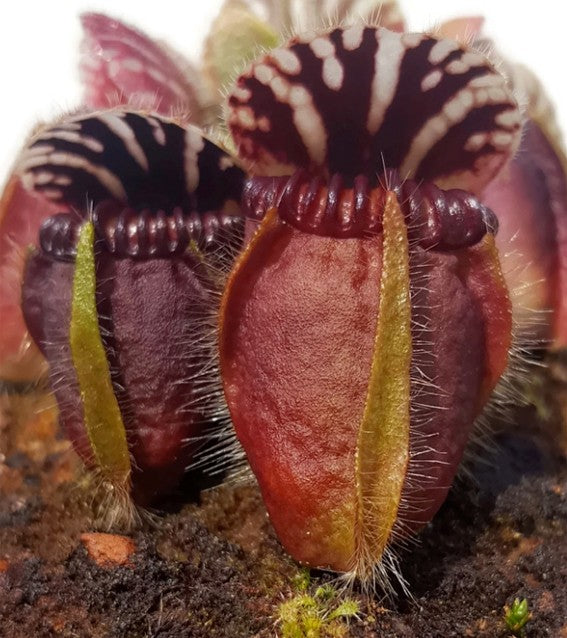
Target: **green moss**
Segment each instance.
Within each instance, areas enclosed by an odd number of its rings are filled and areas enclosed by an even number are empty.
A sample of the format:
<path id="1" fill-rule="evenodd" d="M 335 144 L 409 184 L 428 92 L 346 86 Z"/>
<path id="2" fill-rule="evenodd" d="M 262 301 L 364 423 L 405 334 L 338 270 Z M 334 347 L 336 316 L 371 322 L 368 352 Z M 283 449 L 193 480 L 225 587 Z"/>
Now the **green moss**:
<path id="1" fill-rule="evenodd" d="M 294 576 L 292 580 L 293 587 L 295 591 L 302 592 L 306 592 L 311 584 L 311 579 L 309 569 L 303 568 Z"/>
<path id="2" fill-rule="evenodd" d="M 328 617 L 331 620 L 342 618 L 343 619 L 348 619 L 358 617 L 360 610 L 360 604 L 355 600 L 347 598 L 338 604 L 336 608 L 332 610 Z"/>
<path id="3" fill-rule="evenodd" d="M 356 600 L 343 597 L 336 588 L 329 584 L 325 584 L 316 588 L 313 594 L 309 593 L 311 579 L 308 570 L 302 570 L 293 580 L 295 595 L 278 606 L 278 622 L 283 638 L 340 638 L 347 635 L 349 621 L 354 618 L 358 618 L 360 611 L 360 604 Z"/>

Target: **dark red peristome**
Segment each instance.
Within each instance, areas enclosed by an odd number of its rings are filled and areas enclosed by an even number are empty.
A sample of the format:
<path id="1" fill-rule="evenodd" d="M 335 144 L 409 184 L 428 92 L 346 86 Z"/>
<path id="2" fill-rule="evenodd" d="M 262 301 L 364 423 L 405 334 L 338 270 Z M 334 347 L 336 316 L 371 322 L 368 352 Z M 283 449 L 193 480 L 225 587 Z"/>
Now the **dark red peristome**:
<path id="1" fill-rule="evenodd" d="M 57 214 L 47 218 L 42 224 L 39 231 L 39 242 L 43 253 L 50 256 L 59 261 L 68 261 L 73 262 L 76 256 L 76 248 L 80 230 L 83 220 L 75 213 L 67 212 Z"/>
<path id="2" fill-rule="evenodd" d="M 104 243 L 106 251 L 115 256 L 143 259 L 151 257 L 166 257 L 183 254 L 191 243 L 200 250 L 210 252 L 224 248 L 227 243 L 238 242 L 242 235 L 243 217 L 219 211 L 197 212 L 185 213 L 179 206 L 167 215 L 163 210 L 153 211 L 146 209 L 139 211 L 129 208 L 125 208 L 110 199 L 97 206 L 92 216 L 97 235 Z"/>
<path id="3" fill-rule="evenodd" d="M 385 201 L 389 190 L 396 193 L 407 222 L 410 238 L 425 248 L 448 251 L 471 246 L 479 242 L 487 231 L 495 235 L 499 222 L 491 210 L 468 192 L 459 189 L 443 190 L 431 183 L 400 179 L 393 170 L 378 179 L 379 185 L 373 186 L 365 174 L 354 177 L 351 186 L 347 186 L 342 176 L 335 174 L 327 181 L 319 176 L 311 176 L 305 171 L 299 170 L 290 177 L 269 178 L 263 177 L 250 177 L 243 194 L 243 209 L 248 218 L 261 220 L 268 209 L 278 207 L 279 218 L 304 232 L 330 237 L 345 238 L 363 237 L 382 232 L 382 215 Z"/>
<path id="4" fill-rule="evenodd" d="M 261 221 L 268 210 L 278 206 L 282 195 L 288 184 L 288 176 L 276 177 L 252 176 L 246 180 L 242 194 L 242 203 L 241 203 L 243 214 L 249 219 L 257 221 Z"/>
<path id="5" fill-rule="evenodd" d="M 198 261 L 189 253 L 162 258 L 130 259 L 111 256 L 99 242 L 96 253 L 97 275 L 97 306 L 101 337 L 106 351 L 115 392 L 122 415 L 132 462 L 133 497 L 139 502 L 147 503 L 173 488 L 179 481 L 195 450 L 195 444 L 187 440 L 203 433 L 203 424 L 214 397 L 206 371 L 211 354 L 204 343 L 210 328 L 207 309 L 211 306 L 210 283 L 201 271 Z M 81 398 L 69 344 L 72 284 L 74 269 L 68 244 L 63 239 L 51 255 L 38 250 L 28 259 L 23 288 L 23 311 L 31 334 L 50 363 L 50 377 L 61 412 L 61 419 L 76 450 L 90 467 L 96 466 L 83 423 Z M 44 225 L 43 246 L 55 227 L 72 228 L 63 217 L 56 223 Z"/>

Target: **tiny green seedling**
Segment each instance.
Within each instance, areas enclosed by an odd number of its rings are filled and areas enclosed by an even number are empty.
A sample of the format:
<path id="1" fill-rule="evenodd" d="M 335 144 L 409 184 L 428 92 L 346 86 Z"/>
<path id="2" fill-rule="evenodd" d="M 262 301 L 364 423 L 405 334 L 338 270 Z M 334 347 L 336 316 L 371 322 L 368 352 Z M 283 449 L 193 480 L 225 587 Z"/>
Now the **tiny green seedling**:
<path id="1" fill-rule="evenodd" d="M 527 599 L 522 599 L 516 598 L 510 607 L 506 606 L 504 607 L 505 615 L 505 621 L 507 628 L 511 631 L 514 636 L 520 637 L 524 636 L 524 628 L 533 615 L 529 612 Z"/>

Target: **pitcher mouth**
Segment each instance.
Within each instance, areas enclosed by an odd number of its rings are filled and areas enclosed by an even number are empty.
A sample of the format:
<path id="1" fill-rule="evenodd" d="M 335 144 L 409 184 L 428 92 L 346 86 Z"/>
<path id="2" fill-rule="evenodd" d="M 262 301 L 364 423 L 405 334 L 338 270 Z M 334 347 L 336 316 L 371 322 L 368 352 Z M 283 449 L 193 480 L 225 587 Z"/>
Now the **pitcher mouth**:
<path id="1" fill-rule="evenodd" d="M 401 179 L 397 171 L 388 170 L 374 181 L 363 174 L 347 181 L 341 174 L 334 174 L 328 180 L 300 169 L 290 176 L 274 177 L 251 177 L 244 188 L 243 213 L 253 219 L 261 219 L 269 208 L 277 207 L 279 218 L 306 233 L 339 238 L 359 238 L 382 232 L 382 216 L 387 195 L 390 191 L 396 195 L 407 223 L 411 239 L 423 247 L 443 251 L 450 251 L 475 245 L 488 233 L 495 235 L 499 226 L 495 213 L 467 191 L 459 189 L 443 190 L 431 182 Z"/>
<path id="2" fill-rule="evenodd" d="M 176 207 L 169 214 L 162 210 L 141 209 L 137 210 L 113 200 L 106 200 L 95 206 L 92 216 L 96 237 L 103 250 L 117 258 L 147 259 L 172 257 L 183 254 L 191 244 L 203 252 L 208 252 L 217 248 L 228 240 L 238 241 L 242 231 L 243 221 L 241 217 L 220 211 L 186 212 L 180 207 Z M 66 212 L 49 217 L 42 225 L 40 231 L 40 243 L 43 253 L 59 261 L 73 262 L 76 256 L 78 235 L 85 220 L 73 213 Z"/>

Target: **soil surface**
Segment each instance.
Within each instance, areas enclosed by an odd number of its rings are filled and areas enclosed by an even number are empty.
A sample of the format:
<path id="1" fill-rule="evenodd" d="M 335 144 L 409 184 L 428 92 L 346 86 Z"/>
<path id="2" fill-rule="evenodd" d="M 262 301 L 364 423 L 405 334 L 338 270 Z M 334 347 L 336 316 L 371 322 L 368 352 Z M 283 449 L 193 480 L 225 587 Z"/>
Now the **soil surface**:
<path id="1" fill-rule="evenodd" d="M 537 417 L 535 408 L 521 410 L 494 438 L 493 450 L 469 464 L 467 476 L 457 482 L 438 516 L 420 535 L 417 544 L 402 551 L 400 564 L 414 598 L 399 593 L 396 599 L 365 595 L 355 588 L 344 595 L 357 600 L 361 611 L 347 623 L 330 623 L 311 635 L 298 627 L 293 635 L 281 621 L 281 604 L 301 594 L 312 594 L 333 575 L 314 572 L 300 594 L 297 588 L 299 567 L 283 552 L 271 527 L 255 485 L 226 486 L 199 492 L 197 476 L 188 476 L 184 489 L 135 534 L 100 534 L 92 520 L 92 492 L 68 443 L 57 430 L 55 411 L 44 394 L 1 396 L 0 441 L 0 635 L 7 638 L 80 637 L 218 637 L 319 636 L 409 637 L 509 636 L 503 608 L 517 598 L 527 598 L 531 615 L 524 634 L 527 638 L 544 637 L 567 638 L 567 472 L 556 429 L 549 425 L 558 416 L 546 414 L 547 422 Z"/>

